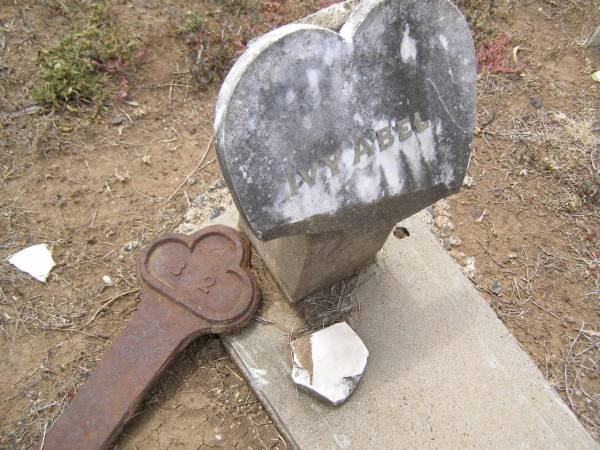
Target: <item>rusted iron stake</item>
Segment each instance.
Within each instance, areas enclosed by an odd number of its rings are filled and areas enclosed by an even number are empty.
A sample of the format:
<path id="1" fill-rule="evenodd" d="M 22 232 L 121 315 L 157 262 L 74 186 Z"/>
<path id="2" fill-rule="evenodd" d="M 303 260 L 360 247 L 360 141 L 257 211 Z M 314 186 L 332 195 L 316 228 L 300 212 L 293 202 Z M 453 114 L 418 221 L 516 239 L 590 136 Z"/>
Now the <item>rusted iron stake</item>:
<path id="1" fill-rule="evenodd" d="M 108 350 L 88 380 L 79 390 L 76 396 L 46 436 L 44 450 L 106 449 L 118 435 L 154 382 L 182 349 L 191 341 L 200 335 L 235 331 L 247 323 L 255 313 L 258 303 L 258 289 L 254 278 L 247 268 L 249 261 L 249 244 L 239 232 L 224 226 L 210 226 L 190 236 L 173 234 L 157 239 L 141 251 L 138 261 L 138 276 L 142 291 L 141 305 L 118 339 Z"/>

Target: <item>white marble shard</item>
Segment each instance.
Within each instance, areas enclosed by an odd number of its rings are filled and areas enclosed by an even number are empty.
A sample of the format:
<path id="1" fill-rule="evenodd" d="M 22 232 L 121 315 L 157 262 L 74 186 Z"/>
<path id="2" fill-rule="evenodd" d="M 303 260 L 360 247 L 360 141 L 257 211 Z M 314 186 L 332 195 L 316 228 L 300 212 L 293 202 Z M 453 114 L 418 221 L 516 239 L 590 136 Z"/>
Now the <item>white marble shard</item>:
<path id="1" fill-rule="evenodd" d="M 345 402 L 356 388 L 366 367 L 369 352 L 363 342 L 347 323 L 342 322 L 306 336 L 301 337 L 292 342 L 293 359 L 292 378 L 297 385 L 304 390 L 336 406 Z"/>
<path id="2" fill-rule="evenodd" d="M 13 255 L 8 261 L 11 264 L 20 270 L 27 273 L 36 279 L 41 282 L 45 282 L 51 271 L 55 267 L 56 263 L 53 259 L 51 252 L 47 244 L 38 244 L 26 248 Z"/>

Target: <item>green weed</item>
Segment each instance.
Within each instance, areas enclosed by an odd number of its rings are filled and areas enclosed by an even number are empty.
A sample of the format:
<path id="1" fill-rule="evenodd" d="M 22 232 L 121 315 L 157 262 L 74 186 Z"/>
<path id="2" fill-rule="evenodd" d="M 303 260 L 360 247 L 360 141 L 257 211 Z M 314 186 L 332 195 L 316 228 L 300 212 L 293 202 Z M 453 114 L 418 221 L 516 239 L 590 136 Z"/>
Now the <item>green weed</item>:
<path id="1" fill-rule="evenodd" d="M 58 15 L 67 16 L 72 13 L 72 9 L 70 5 L 66 2 L 62 0 L 45 0 L 44 3 L 51 11 Z"/>
<path id="2" fill-rule="evenodd" d="M 101 104 L 107 97 L 106 83 L 107 73 L 123 72 L 127 66 L 134 47 L 134 41 L 123 37 L 118 27 L 111 21 L 103 1 L 91 6 L 91 17 L 83 28 L 70 30 L 56 46 L 50 49 L 40 49 L 36 61 L 40 70 L 38 83 L 33 92 L 33 99 L 53 109 L 86 103 Z"/>
<path id="3" fill-rule="evenodd" d="M 205 24 L 206 20 L 203 16 L 195 12 L 191 12 L 187 17 L 186 23 L 183 31 L 186 33 L 194 33 L 201 32 Z"/>
<path id="4" fill-rule="evenodd" d="M 600 170 L 596 175 L 585 180 L 582 184 L 580 188 L 581 193 L 584 200 L 590 203 L 595 204 L 600 204 Z"/>

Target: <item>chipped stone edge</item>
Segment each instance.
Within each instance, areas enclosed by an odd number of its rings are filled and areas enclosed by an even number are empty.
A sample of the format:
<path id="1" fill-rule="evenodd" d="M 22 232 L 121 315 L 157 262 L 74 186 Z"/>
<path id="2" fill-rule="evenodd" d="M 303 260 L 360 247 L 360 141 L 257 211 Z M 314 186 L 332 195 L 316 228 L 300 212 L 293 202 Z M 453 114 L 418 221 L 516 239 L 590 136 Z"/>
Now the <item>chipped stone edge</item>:
<path id="1" fill-rule="evenodd" d="M 359 4 L 360 0 L 348 0 L 341 3 L 337 3 L 308 16 L 297 21 L 297 23 L 317 25 L 334 31 L 339 31 L 344 24 L 354 8 Z"/>
<path id="2" fill-rule="evenodd" d="M 347 40 L 351 40 L 354 32 L 360 26 L 371 10 L 381 3 L 389 0 L 363 0 L 353 10 L 351 5 L 356 4 L 358 0 L 348 0 L 347 2 L 336 4 L 322 10 L 295 23 L 285 25 L 270 32 L 253 41 L 247 49 L 235 63 L 222 84 L 217 100 L 215 110 L 214 130 L 218 140 L 226 134 L 222 124 L 223 120 L 227 113 L 230 100 L 241 78 L 247 69 L 263 51 L 278 41 L 289 35 L 302 30 L 320 30 L 333 33 Z M 342 27 L 339 33 L 335 30 L 338 24 Z M 332 27 L 319 26 L 320 22 L 325 25 L 329 24 Z"/>
<path id="3" fill-rule="evenodd" d="M 305 392 L 309 395 L 320 400 L 325 403 L 332 406 L 337 407 L 345 403 L 353 394 L 357 388 L 366 370 L 370 353 L 360 336 L 356 332 L 346 321 L 336 323 L 307 335 L 302 336 L 291 342 L 292 352 L 292 371 L 291 376 L 298 389 Z M 351 379 L 354 384 L 345 397 L 335 401 L 320 392 L 315 384 L 314 376 L 313 355 L 312 351 L 315 338 L 319 338 L 321 333 L 334 327 L 343 326 L 343 332 L 350 331 L 355 342 L 366 354 L 364 364 L 360 373 L 350 376 L 344 376 L 343 379 Z M 306 345 L 308 348 L 300 348 Z M 307 376 L 307 380 L 303 375 Z"/>

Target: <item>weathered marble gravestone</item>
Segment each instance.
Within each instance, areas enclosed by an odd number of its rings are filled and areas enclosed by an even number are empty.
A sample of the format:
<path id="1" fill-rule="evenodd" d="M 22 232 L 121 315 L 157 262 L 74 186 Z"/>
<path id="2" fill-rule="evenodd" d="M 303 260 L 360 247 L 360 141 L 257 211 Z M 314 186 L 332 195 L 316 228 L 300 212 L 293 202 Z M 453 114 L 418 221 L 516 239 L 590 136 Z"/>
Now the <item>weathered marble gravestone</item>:
<path id="1" fill-rule="evenodd" d="M 474 105 L 474 56 L 466 25 L 453 6 L 441 0 L 363 2 L 352 14 L 344 27 L 351 34 L 355 52 L 370 41 L 372 67 L 361 67 L 370 72 L 348 82 L 354 89 L 366 77 L 406 71 L 389 90 L 399 95 L 402 107 L 381 101 L 383 90 L 374 85 L 346 100 L 347 107 L 376 105 L 391 125 L 395 143 L 383 149 L 368 128 L 379 130 L 377 123 L 361 125 L 356 136 L 352 116 L 343 110 L 337 118 L 320 115 L 300 141 L 286 143 L 286 134 L 296 136 L 290 127 L 303 127 L 303 114 L 324 103 L 311 104 L 308 75 L 294 68 L 294 58 L 285 51 L 289 35 L 306 32 L 304 27 L 277 31 L 252 46 L 234 70 L 222 92 L 217 124 L 219 157 L 241 213 L 246 216 L 239 224 L 272 240 L 252 239 L 288 297 L 302 296 L 302 282 L 325 281 L 342 265 L 354 270 L 356 260 L 372 258 L 398 218 L 433 200 L 431 184 L 447 192 L 458 189 L 466 165 Z M 401 223 L 410 233 L 410 239 L 388 238 L 376 264 L 369 267 L 355 293 L 361 300 L 360 320 L 352 327 L 369 350 L 368 365 L 360 385 L 345 405 L 334 409 L 306 395 L 296 395 L 289 375 L 299 363 L 308 373 L 307 390 L 321 392 L 322 380 L 310 377 L 311 358 L 301 357 L 291 363 L 289 333 L 306 325 L 295 306 L 280 300 L 277 290 L 266 290 L 260 320 L 238 335 L 222 338 L 225 346 L 291 448 L 308 449 L 419 448 L 594 448 L 598 447 L 485 301 L 416 215 Z M 326 134 L 324 127 L 346 122 L 350 136 L 338 135 L 335 125 L 329 135 L 342 142 L 337 176 L 318 163 L 312 187 L 296 170 L 298 193 L 316 188 L 307 200 L 309 207 L 321 208 L 320 199 L 339 192 L 335 179 L 354 193 L 368 174 L 377 179 L 380 197 L 364 200 L 343 194 L 339 210 L 315 217 L 305 208 L 303 216 L 283 216 L 277 227 L 276 186 L 285 186 L 288 168 L 311 158 L 332 157 L 326 140 L 318 141 L 315 136 Z M 283 105 L 284 81 L 295 86 L 303 76 L 306 85 L 288 111 L 282 107 L 265 124 L 259 115 L 271 104 Z M 339 30 L 348 16 L 348 8 L 335 6 L 303 20 Z M 397 192 L 384 173 L 388 167 L 403 168 L 401 188 Z M 426 147 L 416 123 L 435 124 L 432 147 Z M 373 153 L 359 151 L 360 162 L 352 164 L 357 136 L 365 136 Z M 419 183 L 405 170 L 418 161 L 428 174 Z M 401 118 L 408 117 L 414 139 L 399 140 Z M 395 33 L 384 28 L 369 28 L 376 18 L 398 25 Z M 232 210 L 216 219 L 233 227 L 239 216 Z M 251 222 L 258 204 L 269 217 L 265 222 Z M 442 167 L 453 166 L 455 180 L 442 180 Z M 243 80 L 252 72 L 263 83 L 253 87 Z M 420 101 L 419 121 L 407 106 Z M 253 69 L 263 58 L 270 58 L 272 66 Z M 411 39 L 404 46 L 407 63 L 401 59 L 406 28 Z M 287 81 L 278 78 L 284 66 L 291 72 Z M 317 86 L 332 86 L 328 78 L 318 78 Z M 307 48 L 296 49 L 299 65 Z M 281 141 L 281 147 L 272 146 L 271 135 Z M 357 374 L 344 366 L 342 376 Z M 227 135 L 240 132 L 246 141 Z M 325 30 L 309 28 L 310 32 L 326 34 Z M 249 186 L 266 177 L 270 182 Z M 301 369 L 296 380 L 306 381 Z M 433 157 L 422 151 L 433 147 Z M 344 350 L 333 349 L 336 358 Z M 342 30 L 345 46 L 350 42 Z"/>
<path id="2" fill-rule="evenodd" d="M 217 149 L 221 168 L 251 239 L 289 299 L 296 300 L 371 263 L 396 223 L 446 196 L 459 190 L 469 161 L 475 106 L 475 59 L 472 39 L 464 17 L 449 0 L 365 0 L 351 13 L 339 32 L 307 24 L 292 24 L 270 32 L 253 43 L 234 66 L 223 85 L 217 103 L 215 123 Z"/>

